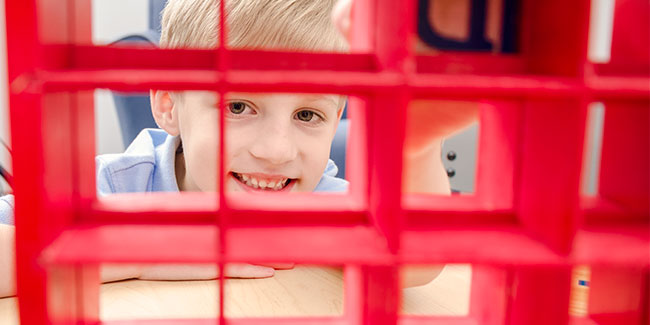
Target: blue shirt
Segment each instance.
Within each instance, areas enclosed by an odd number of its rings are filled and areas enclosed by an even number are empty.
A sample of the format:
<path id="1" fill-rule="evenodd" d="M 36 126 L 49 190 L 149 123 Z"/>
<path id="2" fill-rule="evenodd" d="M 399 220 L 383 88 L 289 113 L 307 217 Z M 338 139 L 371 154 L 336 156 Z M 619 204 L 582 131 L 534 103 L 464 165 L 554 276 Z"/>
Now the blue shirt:
<path id="1" fill-rule="evenodd" d="M 172 136 L 159 129 L 145 129 L 138 135 L 124 153 L 100 155 L 96 157 L 97 175 L 97 192 L 99 197 L 115 193 L 146 192 L 175 192 L 180 191 L 176 182 L 174 166 L 176 151 L 180 143 L 180 138 Z M 315 189 L 316 192 L 342 192 L 348 189 L 348 181 L 336 177 L 338 169 L 332 160 L 329 160 L 325 170 Z M 13 196 L 8 196 L 0 197 L 0 223 L 13 224 Z"/>

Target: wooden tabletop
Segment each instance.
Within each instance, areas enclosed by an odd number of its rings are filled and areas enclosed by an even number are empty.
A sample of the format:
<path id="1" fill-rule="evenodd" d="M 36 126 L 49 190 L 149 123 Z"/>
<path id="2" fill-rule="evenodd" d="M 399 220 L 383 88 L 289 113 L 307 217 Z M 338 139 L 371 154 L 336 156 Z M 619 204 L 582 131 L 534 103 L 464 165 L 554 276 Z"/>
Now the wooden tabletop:
<path id="1" fill-rule="evenodd" d="M 299 265 L 291 270 L 278 270 L 273 277 L 265 279 L 228 279 L 225 284 L 225 299 L 224 310 L 227 317 L 257 317 L 302 316 L 332 316 L 341 315 L 343 311 L 343 273 L 341 268 L 305 266 Z M 130 280 L 101 285 L 100 302 L 100 313 L 102 320 L 162 318 L 214 318 L 218 312 L 218 281 L 152 281 Z M 463 315 L 468 313 L 471 276 L 471 267 L 467 265 L 448 265 L 437 279 L 424 286 L 404 289 L 402 310 L 403 314 L 454 315 Z M 16 297 L 0 299 L 0 323 L 9 325 L 18 324 Z"/>

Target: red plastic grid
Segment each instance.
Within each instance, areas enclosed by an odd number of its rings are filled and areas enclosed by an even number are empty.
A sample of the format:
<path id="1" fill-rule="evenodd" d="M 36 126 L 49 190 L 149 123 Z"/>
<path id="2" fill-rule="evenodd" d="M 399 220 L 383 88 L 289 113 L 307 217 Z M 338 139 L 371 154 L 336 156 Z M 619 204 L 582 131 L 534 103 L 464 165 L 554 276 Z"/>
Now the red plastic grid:
<path id="1" fill-rule="evenodd" d="M 98 320 L 98 263 L 140 261 L 212 262 L 290 260 L 298 262 L 346 264 L 346 312 L 343 318 L 226 320 L 230 323 L 255 324 L 428 324 L 433 319 L 446 324 L 567 324 L 571 265 L 593 264 L 590 318 L 571 320 L 580 324 L 648 323 L 649 214 L 648 209 L 648 136 L 650 84 L 649 37 L 629 39 L 630 32 L 647 34 L 649 5 L 645 0 L 617 0 L 610 64 L 591 64 L 586 60 L 589 1 L 522 1 L 521 52 L 515 55 L 445 53 L 431 57 L 412 54 L 415 2 L 356 0 L 352 35 L 355 54 L 312 54 L 218 50 L 157 50 L 90 46 L 90 1 L 6 1 L 11 116 L 16 202 L 18 289 L 21 321 L 27 325 Z M 152 88 L 267 91 L 332 92 L 359 96 L 351 105 L 353 124 L 349 157 L 353 185 L 348 196 L 301 196 L 301 204 L 288 205 L 284 200 L 259 198 L 259 204 L 253 207 L 225 194 L 181 194 L 180 203 L 170 204 L 166 194 L 95 201 L 94 163 L 93 115 L 91 90 L 98 87 L 132 91 Z M 402 147 L 406 106 L 410 98 L 481 99 L 480 163 L 477 173 L 477 193 L 473 198 L 408 195 L 401 193 Z M 398 317 L 397 266 L 403 263 L 475 263 L 470 313 L 467 317 Z M 587 103 L 604 100 L 606 107 L 599 194 L 596 198 L 581 198 L 578 192 Z M 184 246 L 159 253 L 160 242 L 140 240 L 156 237 L 156 233 L 184 240 Z M 639 294 L 616 305 L 607 305 L 609 295 L 619 292 Z M 185 320 L 189 324 L 226 323 L 222 316 L 217 320 Z M 277 239 L 289 236 L 301 244 L 289 247 Z M 459 75 L 448 68 L 461 64 L 466 72 Z M 623 183 L 621 169 L 636 179 Z M 152 319 L 141 324 L 180 323 Z M 333 239 L 325 244 L 315 239 L 326 236 Z"/>

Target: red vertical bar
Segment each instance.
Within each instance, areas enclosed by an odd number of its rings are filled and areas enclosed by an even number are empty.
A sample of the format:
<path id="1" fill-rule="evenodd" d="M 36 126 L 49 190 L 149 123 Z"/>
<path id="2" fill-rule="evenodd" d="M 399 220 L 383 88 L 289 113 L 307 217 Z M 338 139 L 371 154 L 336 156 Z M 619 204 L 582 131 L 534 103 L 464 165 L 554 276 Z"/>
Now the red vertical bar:
<path id="1" fill-rule="evenodd" d="M 528 69 L 531 74 L 556 75 L 574 77 L 582 77 L 586 59 L 590 0 L 577 0 L 573 1 L 555 0 L 540 1 L 532 0 L 524 0 L 521 20 L 523 25 L 522 40 L 522 52 L 528 63 Z"/>
<path id="2" fill-rule="evenodd" d="M 628 324 L 648 324 L 648 313 L 650 301 L 648 299 L 650 285 L 649 280 L 649 272 L 647 268 L 617 268 L 605 266 L 595 266 L 591 268 L 591 280 L 589 283 L 589 297 L 588 314 L 590 318 L 600 325 Z"/>
<path id="3" fill-rule="evenodd" d="M 70 116 L 71 120 L 70 133 L 72 177 L 73 222 L 78 220 L 81 210 L 89 206 L 96 196 L 95 171 L 95 130 L 94 107 L 94 92 L 89 91 L 70 94 Z M 99 287 L 101 282 L 99 266 L 79 264 L 74 266 L 67 272 L 73 275 L 73 282 L 55 283 L 63 290 L 75 290 L 77 310 L 75 320 L 83 322 L 99 322 Z M 70 16 L 67 22 L 68 30 L 68 44 L 92 44 L 91 2 L 84 0 L 67 0 Z M 69 62 L 73 64 L 77 57 L 70 57 Z M 52 299 L 47 302 L 52 304 Z"/>
<path id="4" fill-rule="evenodd" d="M 568 254 L 578 225 L 578 212 L 580 176 L 586 114 L 586 104 L 579 100 L 564 99 L 564 100 L 528 102 L 525 106 L 521 158 L 518 211 L 521 223 L 529 232 L 560 254 Z"/>
<path id="5" fill-rule="evenodd" d="M 95 157 L 96 153 L 95 142 L 95 125 L 94 102 L 94 93 L 90 92 L 81 92 L 72 95 L 73 116 L 75 126 L 70 130 L 74 133 L 71 134 L 72 139 L 76 139 L 74 143 L 76 144 L 73 158 L 76 162 L 74 183 L 76 183 L 77 209 L 89 207 L 91 203 L 96 197 Z"/>
<path id="6" fill-rule="evenodd" d="M 217 190 L 218 188 L 218 200 L 220 212 L 216 224 L 219 228 L 219 237 L 218 246 L 219 257 L 217 263 L 219 274 L 219 289 L 218 307 L 219 313 L 218 320 L 218 324 L 225 325 L 226 319 L 224 314 L 225 294 L 225 273 L 224 256 L 227 252 L 226 241 L 228 223 L 229 209 L 226 200 L 225 175 L 225 162 L 226 144 L 225 137 L 226 133 L 225 112 L 226 107 L 225 102 L 226 88 L 219 86 L 218 91 L 219 100 L 218 102 L 219 108 L 218 123 L 219 127 L 218 134 L 219 144 L 217 161 L 218 161 L 217 171 L 218 179 Z M 229 60 L 227 46 L 228 42 L 227 19 L 225 0 L 218 1 L 219 7 L 218 39 L 217 58 L 217 70 L 223 78 L 229 69 Z"/>
<path id="7" fill-rule="evenodd" d="M 520 154 L 521 116 L 522 106 L 521 102 L 489 101 L 480 104 L 480 122 L 479 127 L 480 133 L 478 149 L 478 158 L 476 184 L 476 193 L 479 197 L 485 209 L 513 209 L 514 191 L 516 184 L 516 161 Z"/>
<path id="8" fill-rule="evenodd" d="M 523 125 L 524 129 L 522 143 L 518 206 L 517 207 L 519 218 L 525 229 L 560 255 L 568 255 L 579 223 L 578 216 L 579 189 L 586 106 L 583 101 L 574 99 L 529 102 L 525 106 Z M 568 320 L 568 311 L 571 271 L 569 267 L 543 269 L 521 269 L 516 271 L 518 290 L 511 303 L 511 319 L 513 324 L 566 324 Z"/>
<path id="9" fill-rule="evenodd" d="M 75 140 L 75 151 L 73 151 L 75 166 L 74 182 L 75 184 L 75 194 L 78 198 L 77 207 L 86 207 L 96 198 L 95 155 L 96 157 L 95 135 L 94 93 L 90 91 L 85 92 L 79 92 L 72 94 L 73 116 L 72 140 Z M 70 6 L 70 10 L 73 14 L 70 22 L 72 25 L 69 31 L 69 38 L 71 43 L 78 45 L 87 45 L 92 44 L 91 1 L 83 0 L 68 1 Z M 80 59 L 74 56 L 69 59 L 71 61 Z"/>
<path id="10" fill-rule="evenodd" d="M 56 324 L 87 323 L 94 323 L 99 322 L 99 285 L 100 281 L 99 272 L 99 266 L 65 265 L 51 265 L 48 269 L 48 306 L 49 320 Z"/>
<path id="11" fill-rule="evenodd" d="M 365 288 L 364 279 L 361 266 L 356 265 L 346 265 L 344 269 L 344 312 L 344 317 L 347 321 L 347 324 L 362 324 L 363 319 L 362 312 L 364 309 L 362 304 L 364 300 L 364 292 Z"/>
<path id="12" fill-rule="evenodd" d="M 385 324 L 396 324 L 399 310 L 400 290 L 398 285 L 399 281 L 399 270 L 397 266 L 388 265 L 386 266 L 366 266 L 362 267 L 363 275 L 363 293 L 364 291 L 363 304 L 364 310 L 362 323 L 367 325 L 376 324 L 380 325 Z"/>
<path id="13" fill-rule="evenodd" d="M 602 67 L 608 74 L 629 75 L 650 75 L 650 2 L 643 0 L 616 0 L 615 3 L 610 62 Z"/>
<path id="14" fill-rule="evenodd" d="M 393 91 L 374 93 L 370 101 L 368 116 L 368 135 L 369 208 L 374 223 L 387 240 L 387 248 L 396 255 L 399 243 L 399 236 L 403 215 L 401 208 L 402 149 L 403 145 L 406 110 L 410 95 L 401 89 L 394 89 Z M 405 73 L 414 70 L 414 61 L 410 51 L 413 36 L 414 22 L 414 2 L 376 1 L 375 52 L 381 70 Z M 399 302 L 398 268 L 394 265 L 364 267 L 365 300 L 364 324 L 396 324 Z"/>
<path id="15" fill-rule="evenodd" d="M 42 91 L 32 80 L 34 71 L 45 66 L 66 66 L 71 58 L 45 56 L 40 43 L 68 44 L 87 34 L 90 40 L 90 26 L 77 25 L 73 30 L 74 17 L 70 12 L 82 13 L 85 7 L 89 18 L 89 5 L 77 7 L 74 2 L 44 1 L 6 2 L 11 117 L 14 160 L 14 170 L 17 180 L 15 188 L 16 200 L 17 279 L 21 322 L 29 324 L 46 324 L 48 315 L 47 294 L 48 283 L 44 266 L 36 262 L 42 250 L 75 215 L 74 199 L 80 192 L 80 186 L 73 175 L 82 167 L 76 163 L 77 151 L 81 149 L 76 140 L 82 137 L 74 127 L 76 117 L 81 119 L 72 108 L 80 97 L 64 93 L 43 96 Z M 98 278 L 98 270 L 73 267 L 62 271 L 60 279 L 76 279 L 73 286 L 65 286 L 61 294 L 74 296 L 84 294 L 84 305 L 83 314 L 69 314 L 63 309 L 57 310 L 55 304 L 50 311 L 54 313 L 66 314 L 77 319 L 98 319 L 97 296 L 93 300 L 91 296 L 97 293 L 98 280 L 92 286 L 87 279 Z M 94 176 L 94 166 L 85 168 Z M 92 118 L 85 124 L 93 124 Z M 80 273 L 84 281 L 78 281 Z"/>
<path id="16" fill-rule="evenodd" d="M 351 23 L 349 39 L 350 41 L 350 51 L 354 53 L 369 53 L 375 48 L 375 9 L 376 1 L 368 0 L 354 0 L 351 12 Z"/>
<path id="17" fill-rule="evenodd" d="M 469 316 L 476 320 L 478 324 L 491 325 L 500 325 L 505 323 L 507 302 L 509 298 L 512 282 L 508 272 L 504 269 L 499 269 L 493 266 L 477 265 L 472 265 L 472 272 L 470 302 Z"/>
<path id="18" fill-rule="evenodd" d="M 368 113 L 369 121 L 368 151 L 369 159 L 369 208 L 373 223 L 385 237 L 387 242 L 387 248 L 393 253 L 397 253 L 399 231 L 402 222 L 401 197 L 402 140 L 404 136 L 405 114 L 404 109 L 408 102 L 403 92 L 395 92 L 381 96 L 376 93 L 371 102 L 370 109 Z M 366 309 L 364 324 L 395 324 L 397 320 L 397 315 L 399 303 L 398 270 L 395 265 L 365 267 L 364 272 L 366 289 L 364 305 Z"/>
<path id="19" fill-rule="evenodd" d="M 42 137 L 40 101 L 41 97 L 38 92 L 28 91 L 31 86 L 30 74 L 41 61 L 41 47 L 37 38 L 36 1 L 5 1 L 6 18 L 9 100 L 13 157 L 12 163 L 15 179 L 14 190 L 16 206 L 15 214 L 16 234 L 16 269 L 17 291 L 20 301 L 20 319 L 23 324 L 46 324 L 45 273 L 43 269 L 32 263 L 38 256 L 43 239 L 39 236 L 38 217 L 44 214 L 44 197 L 42 191 L 44 182 L 42 178 L 43 166 Z"/>
<path id="20" fill-rule="evenodd" d="M 605 110 L 599 181 L 599 195 L 607 199 L 619 204 L 630 213 L 628 218 L 641 217 L 648 223 L 650 200 L 650 101 L 639 101 L 615 102 L 611 101 L 605 103 Z M 618 222 L 622 221 L 619 217 Z"/>
<path id="21" fill-rule="evenodd" d="M 351 183 L 348 191 L 350 195 L 356 195 L 359 202 L 367 202 L 368 175 L 367 164 L 368 159 L 367 154 L 368 140 L 367 138 L 369 134 L 367 127 L 368 102 L 367 99 L 356 97 L 349 97 L 348 102 L 348 113 L 349 127 L 346 152 L 346 178 Z"/>
<path id="22" fill-rule="evenodd" d="M 516 269 L 514 273 L 513 286 L 513 298 L 510 303 L 509 308 L 509 320 L 508 324 L 517 325 L 528 325 L 567 324 L 569 320 L 569 316 L 568 312 L 571 274 L 571 268 L 568 266 L 554 267 L 535 266 L 533 267 L 521 267 Z"/>

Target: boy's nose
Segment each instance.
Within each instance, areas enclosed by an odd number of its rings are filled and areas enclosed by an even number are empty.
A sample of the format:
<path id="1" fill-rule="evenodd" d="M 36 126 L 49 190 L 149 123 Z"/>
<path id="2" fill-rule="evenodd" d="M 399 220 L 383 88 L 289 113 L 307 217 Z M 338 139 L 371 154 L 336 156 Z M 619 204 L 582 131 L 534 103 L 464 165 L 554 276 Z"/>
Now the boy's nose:
<path id="1" fill-rule="evenodd" d="M 270 127 L 265 128 L 259 132 L 256 142 L 250 147 L 250 152 L 254 157 L 274 165 L 280 165 L 285 164 L 296 159 L 298 152 L 297 148 L 295 145 L 294 140 L 288 127 L 280 125 L 275 125 Z"/>

